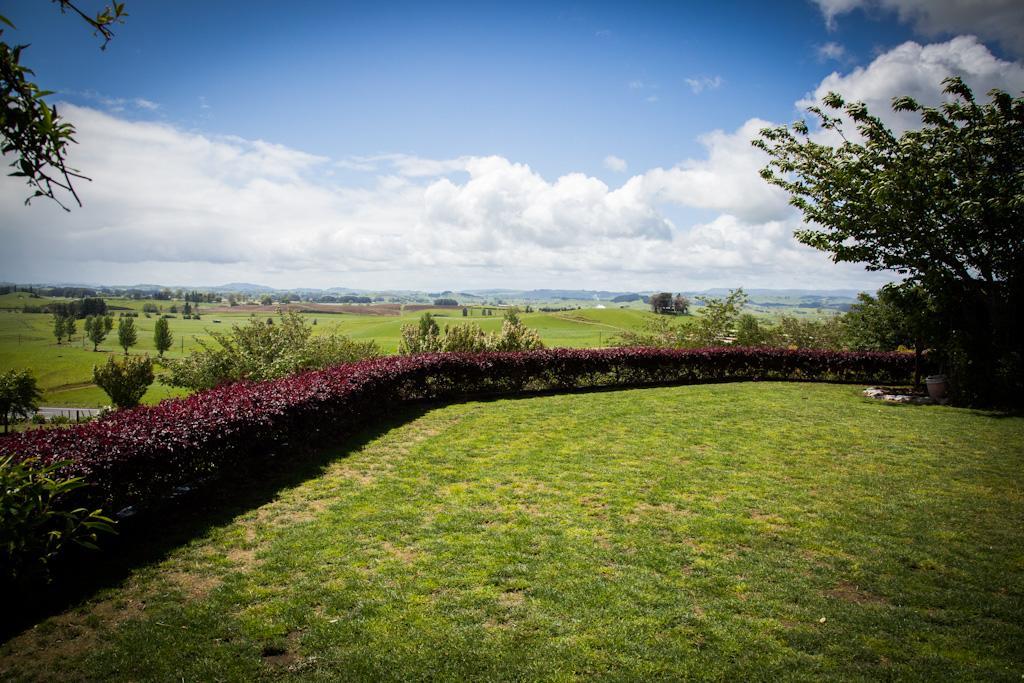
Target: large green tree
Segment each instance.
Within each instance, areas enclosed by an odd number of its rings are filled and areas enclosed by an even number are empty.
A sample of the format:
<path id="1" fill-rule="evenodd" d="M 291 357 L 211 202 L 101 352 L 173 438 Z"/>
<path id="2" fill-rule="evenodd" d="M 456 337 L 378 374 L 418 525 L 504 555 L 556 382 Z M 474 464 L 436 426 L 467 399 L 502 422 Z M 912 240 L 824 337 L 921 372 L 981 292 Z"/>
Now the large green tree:
<path id="1" fill-rule="evenodd" d="M 937 107 L 924 107 L 908 96 L 893 99 L 893 111 L 918 113 L 922 126 L 897 135 L 860 102 L 846 102 L 839 94 L 829 93 L 821 106 L 810 108 L 825 136 L 838 134 L 839 144 L 823 144 L 805 121 L 763 130 L 754 144 L 772 157 L 761 176 L 790 193 L 790 202 L 801 211 L 808 226 L 795 232 L 799 241 L 832 254 L 834 261 L 863 263 L 868 270 L 891 270 L 904 277 L 908 287 L 920 285 L 935 310 L 941 330 L 938 355 L 963 400 L 1009 400 L 1022 383 L 1022 338 L 1019 308 L 1024 278 L 1024 99 L 993 89 L 987 103 L 979 103 L 963 80 L 953 77 L 942 81 L 947 101 Z"/>
<path id="2" fill-rule="evenodd" d="M 38 402 L 42 397 L 37 387 L 35 379 L 28 370 L 9 370 L 0 374 L 0 419 L 2 419 L 5 435 L 8 431 L 8 426 L 11 419 L 25 419 L 37 409 Z"/>
<path id="3" fill-rule="evenodd" d="M 67 191 L 81 205 L 73 184 L 75 180 L 87 178 L 68 166 L 66 160 L 69 144 L 74 142 L 75 128 L 60 116 L 56 107 L 47 103 L 45 98 L 53 92 L 41 88 L 35 83 L 33 71 L 20 61 L 28 45 L 22 44 L 11 45 L 0 39 L 0 152 L 12 157 L 13 176 L 25 178 L 32 194 L 26 200 L 26 204 L 36 197 L 45 197 L 55 201 L 67 210 L 58 198 L 58 193 Z M 62 12 L 79 16 L 103 41 L 102 50 L 113 36 L 112 28 L 127 16 L 124 3 L 113 2 L 95 14 L 85 13 L 69 0 L 53 0 Z M 8 28 L 0 28 L 0 38 L 7 29 L 14 30 L 16 26 L 6 17 L 0 14 L 0 22 Z"/>

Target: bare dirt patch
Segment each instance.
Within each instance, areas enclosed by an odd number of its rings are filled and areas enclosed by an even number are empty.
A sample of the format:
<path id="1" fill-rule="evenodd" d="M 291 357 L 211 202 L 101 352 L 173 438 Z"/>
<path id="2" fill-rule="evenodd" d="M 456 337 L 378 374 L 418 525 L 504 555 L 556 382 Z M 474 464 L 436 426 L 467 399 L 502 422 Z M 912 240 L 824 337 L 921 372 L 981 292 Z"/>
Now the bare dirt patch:
<path id="1" fill-rule="evenodd" d="M 883 605 L 890 603 L 880 596 L 873 594 L 860 588 L 851 582 L 841 581 L 835 588 L 825 592 L 828 596 L 842 601 L 857 604 L 878 604 Z"/>

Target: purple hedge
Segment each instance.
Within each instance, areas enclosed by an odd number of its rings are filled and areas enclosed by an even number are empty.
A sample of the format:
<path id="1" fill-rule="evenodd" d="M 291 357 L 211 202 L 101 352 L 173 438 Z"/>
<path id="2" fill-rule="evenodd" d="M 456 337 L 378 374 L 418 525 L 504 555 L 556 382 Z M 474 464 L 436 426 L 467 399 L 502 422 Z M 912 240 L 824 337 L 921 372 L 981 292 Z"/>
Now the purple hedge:
<path id="1" fill-rule="evenodd" d="M 914 371 L 912 354 L 733 348 L 685 349 L 619 348 L 591 350 L 563 349 L 487 354 L 432 354 L 378 358 L 264 382 L 239 382 L 148 407 L 116 412 L 105 419 L 65 429 L 31 430 L 0 441 L 0 454 L 13 454 L 19 459 L 37 455 L 42 463 L 70 460 L 63 473 L 91 482 L 91 501 L 109 511 L 130 505 L 143 506 L 166 499 L 180 486 L 194 486 L 238 464 L 252 463 L 298 445 L 311 445 L 348 432 L 402 402 L 607 386 L 635 386 L 745 380 L 781 380 L 897 383 L 907 381 Z"/>

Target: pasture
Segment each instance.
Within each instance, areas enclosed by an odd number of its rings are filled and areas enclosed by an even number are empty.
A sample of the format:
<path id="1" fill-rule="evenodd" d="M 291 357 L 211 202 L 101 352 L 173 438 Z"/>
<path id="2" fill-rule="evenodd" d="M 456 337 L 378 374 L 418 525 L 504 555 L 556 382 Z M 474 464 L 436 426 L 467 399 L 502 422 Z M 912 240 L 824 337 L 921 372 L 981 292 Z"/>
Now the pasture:
<path id="1" fill-rule="evenodd" d="M 52 331 L 52 315 L 19 312 L 23 304 L 39 306 L 55 299 L 30 298 L 28 294 L 20 292 L 0 296 L 0 371 L 11 369 L 30 369 L 43 393 L 43 405 L 82 407 L 100 407 L 110 403 L 106 394 L 92 383 L 92 367 L 104 361 L 104 354 L 123 352 L 117 344 L 116 319 L 118 311 L 133 311 L 140 314 L 135 320 L 139 343 L 130 350 L 132 354 L 147 353 L 156 358 L 153 336 L 157 314 L 147 319 L 142 312 L 143 304 L 159 305 L 166 312 L 172 304 L 180 308 L 184 302 L 106 298 L 107 303 L 115 317 L 115 328 L 95 353 L 83 334 L 83 321 L 78 320 L 75 341 L 58 345 Z M 317 312 L 302 314 L 309 322 L 316 321 L 316 332 L 337 329 L 356 340 L 375 340 L 384 353 L 396 353 L 402 325 L 416 322 L 425 310 L 431 310 L 441 326 L 470 322 L 478 324 L 486 331 L 500 330 L 502 310 L 491 307 L 493 315 L 483 316 L 481 307 L 471 307 L 469 317 L 463 317 L 460 309 L 439 309 L 416 306 L 382 312 L 376 307 L 369 306 L 370 314 Z M 637 329 L 651 314 L 643 310 L 610 308 L 546 313 L 525 313 L 520 316 L 526 325 L 537 330 L 546 346 L 587 348 L 604 346 L 621 331 Z M 227 308 L 200 304 L 200 320 L 184 320 L 179 313 L 168 321 L 174 338 L 174 344 L 166 357 L 177 358 L 190 353 L 200 340 L 209 338 L 210 331 L 229 329 L 232 324 L 246 324 L 251 316 L 261 320 L 276 316 L 272 308 L 243 306 Z M 168 397 L 182 395 L 182 390 L 164 386 L 158 382 L 153 383 L 142 402 L 150 404 Z M 347 310 L 360 310 L 355 306 L 343 306 Z"/>
<path id="2" fill-rule="evenodd" d="M 161 524 L 147 554 L 98 556 L 95 572 L 125 577 L 0 646 L 0 677 L 11 680 L 686 680 L 1019 680 L 1024 670 L 1024 498 L 1024 419 L 948 407 L 886 405 L 859 396 L 859 387 L 812 384 L 740 383 L 519 398 L 407 410 L 399 419 L 327 448 L 309 460 L 219 486 L 205 505 L 197 500 Z"/>

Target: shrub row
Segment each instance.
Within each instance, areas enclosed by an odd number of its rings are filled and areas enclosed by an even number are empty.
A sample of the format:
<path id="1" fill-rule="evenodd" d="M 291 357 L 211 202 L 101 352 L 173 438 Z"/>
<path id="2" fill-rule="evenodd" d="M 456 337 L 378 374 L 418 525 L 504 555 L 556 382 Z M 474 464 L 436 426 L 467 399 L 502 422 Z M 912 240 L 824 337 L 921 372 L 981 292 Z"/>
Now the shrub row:
<path id="1" fill-rule="evenodd" d="M 298 445 L 316 443 L 347 432 L 370 419 L 377 418 L 401 402 L 576 388 L 776 379 L 814 381 L 905 382 L 913 370 L 913 356 L 905 354 L 730 348 L 688 349 L 616 348 L 593 350 L 562 349 L 486 354 L 430 354 L 376 358 L 262 382 L 238 382 L 152 406 L 120 411 L 93 422 L 64 429 L 32 430 L 0 441 L 0 454 L 12 454 L 19 459 L 35 457 L 42 465 L 67 460 L 61 475 L 81 477 L 93 485 L 89 501 L 109 511 L 165 500 L 181 486 L 193 486 L 237 465 L 254 463 Z"/>

